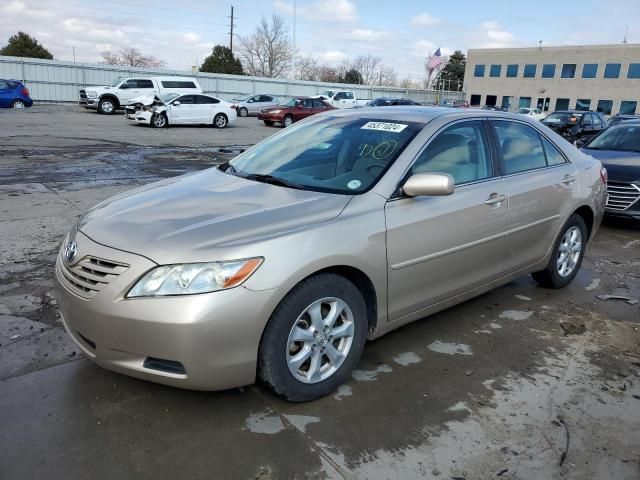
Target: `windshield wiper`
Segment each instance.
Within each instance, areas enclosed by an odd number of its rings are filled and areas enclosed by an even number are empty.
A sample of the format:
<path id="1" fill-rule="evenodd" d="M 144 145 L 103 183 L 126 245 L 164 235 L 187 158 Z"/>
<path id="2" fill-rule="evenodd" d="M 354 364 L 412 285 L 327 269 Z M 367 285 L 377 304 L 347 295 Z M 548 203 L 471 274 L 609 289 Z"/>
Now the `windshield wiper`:
<path id="1" fill-rule="evenodd" d="M 257 174 L 248 174 L 240 175 L 246 178 L 252 180 L 291 188 L 299 189 L 303 190 L 307 188 L 303 185 L 292 182 L 282 178 L 264 174 Z"/>

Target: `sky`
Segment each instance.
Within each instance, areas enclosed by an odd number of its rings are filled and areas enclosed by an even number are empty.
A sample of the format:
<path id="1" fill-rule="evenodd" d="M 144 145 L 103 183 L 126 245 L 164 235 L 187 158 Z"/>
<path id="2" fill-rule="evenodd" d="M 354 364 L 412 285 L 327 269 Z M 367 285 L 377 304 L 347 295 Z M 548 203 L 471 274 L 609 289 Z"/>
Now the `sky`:
<path id="1" fill-rule="evenodd" d="M 453 2 L 422 0 L 296 0 L 296 45 L 300 53 L 312 55 L 329 64 L 339 64 L 344 58 L 367 54 L 380 56 L 384 64 L 395 69 L 399 79 L 421 80 L 424 76 L 424 62 L 427 55 L 440 46 L 443 54 L 471 48 L 537 46 L 541 39 L 545 45 L 621 43 L 629 24 L 628 43 L 640 43 L 640 0 L 582 0 L 575 9 L 576 2 L 500 0 L 457 0 Z M 190 70 L 192 65 L 200 64 L 215 44 L 229 45 L 229 8 L 234 5 L 235 31 L 239 37 L 250 34 L 262 16 L 281 15 L 293 35 L 293 0 L 79 0 L 0 0 L 0 45 L 4 45 L 10 36 L 20 29 L 34 36 L 60 60 L 73 60 L 73 48 L 78 62 L 99 62 L 103 50 L 117 50 L 122 46 L 132 46 L 166 61 L 171 69 Z"/>

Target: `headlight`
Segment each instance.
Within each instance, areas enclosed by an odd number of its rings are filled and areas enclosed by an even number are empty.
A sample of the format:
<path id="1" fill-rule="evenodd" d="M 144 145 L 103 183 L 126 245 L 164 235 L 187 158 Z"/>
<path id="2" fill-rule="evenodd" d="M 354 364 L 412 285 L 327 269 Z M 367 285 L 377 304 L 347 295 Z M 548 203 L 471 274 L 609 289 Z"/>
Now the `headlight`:
<path id="1" fill-rule="evenodd" d="M 240 285 L 256 271 L 263 261 L 262 257 L 233 261 L 171 265 L 157 267 L 145 274 L 127 294 L 127 298 L 156 296 L 183 295 L 205 293 L 232 288 Z"/>
<path id="2" fill-rule="evenodd" d="M 98 92 L 89 90 L 85 92 L 88 98 L 95 98 L 97 97 L 97 93 Z"/>
<path id="3" fill-rule="evenodd" d="M 272 111 L 269 111 L 266 113 L 275 114 L 281 113 L 282 110 L 270 110 Z"/>

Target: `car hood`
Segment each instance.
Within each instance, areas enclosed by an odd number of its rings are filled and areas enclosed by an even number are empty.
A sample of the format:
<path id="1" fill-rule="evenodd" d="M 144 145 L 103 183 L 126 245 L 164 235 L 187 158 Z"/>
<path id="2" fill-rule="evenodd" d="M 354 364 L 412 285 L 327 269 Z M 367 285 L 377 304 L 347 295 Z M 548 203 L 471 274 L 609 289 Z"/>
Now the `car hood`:
<path id="1" fill-rule="evenodd" d="M 227 174 L 214 167 L 204 171 L 155 183 L 117 196 L 98 204 L 79 221 L 78 229 L 95 241 L 104 245 L 141 255 L 161 264 L 188 262 L 210 261 L 212 250 L 246 243 L 316 223 L 327 221 L 339 215 L 350 200 L 350 196 L 293 189 L 258 182 Z"/>
<path id="2" fill-rule="evenodd" d="M 151 105 L 155 102 L 157 102 L 164 105 L 164 102 L 157 95 L 153 94 L 147 94 L 149 95 L 144 95 L 132 98 L 129 101 L 130 104 L 136 104 L 138 103 L 147 106 Z"/>
<path id="3" fill-rule="evenodd" d="M 586 148 L 582 148 L 583 152 L 594 157 L 602 162 L 608 172 L 609 179 L 613 180 L 634 182 L 633 181 L 640 180 L 640 152 L 621 151 L 609 150 L 597 150 Z"/>

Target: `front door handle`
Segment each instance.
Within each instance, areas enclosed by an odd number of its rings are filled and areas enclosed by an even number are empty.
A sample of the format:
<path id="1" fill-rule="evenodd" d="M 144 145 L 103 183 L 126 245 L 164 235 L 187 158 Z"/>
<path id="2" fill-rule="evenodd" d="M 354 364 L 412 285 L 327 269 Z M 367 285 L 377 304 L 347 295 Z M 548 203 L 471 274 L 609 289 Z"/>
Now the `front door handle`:
<path id="1" fill-rule="evenodd" d="M 499 204 L 505 200 L 507 196 L 500 194 L 496 193 L 492 193 L 489 197 L 485 202 L 485 204 L 490 205 Z"/>
<path id="2" fill-rule="evenodd" d="M 569 174 L 565 175 L 562 181 L 563 184 L 569 185 L 575 181 L 576 179 L 576 177 L 571 175 L 567 175 Z"/>

